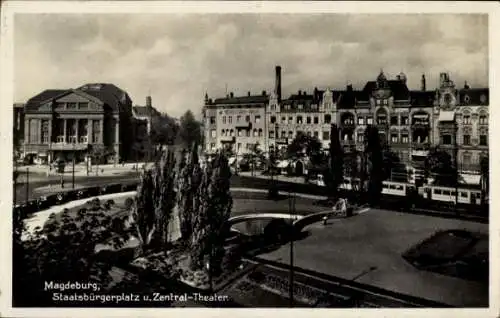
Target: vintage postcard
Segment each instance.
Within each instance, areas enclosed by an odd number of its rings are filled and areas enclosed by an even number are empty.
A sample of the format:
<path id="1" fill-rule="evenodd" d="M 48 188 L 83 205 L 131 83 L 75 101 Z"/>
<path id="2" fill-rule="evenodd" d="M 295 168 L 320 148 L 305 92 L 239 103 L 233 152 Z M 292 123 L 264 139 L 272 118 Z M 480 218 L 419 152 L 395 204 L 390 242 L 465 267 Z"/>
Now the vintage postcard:
<path id="1" fill-rule="evenodd" d="M 463 2 L 137 2 L 131 1 L 33 2 L 9 1 L 2 3 L 1 32 L 2 175 L 5 185 L 2 195 L 2 260 L 0 316 L 12 317 L 115 316 L 220 315 L 219 307 L 229 316 L 254 316 L 256 312 L 243 309 L 267 309 L 257 314 L 372 316 L 498 317 L 498 218 L 495 214 L 495 122 L 500 117 L 494 106 L 500 99 L 494 76 L 499 67 L 499 4 Z"/>

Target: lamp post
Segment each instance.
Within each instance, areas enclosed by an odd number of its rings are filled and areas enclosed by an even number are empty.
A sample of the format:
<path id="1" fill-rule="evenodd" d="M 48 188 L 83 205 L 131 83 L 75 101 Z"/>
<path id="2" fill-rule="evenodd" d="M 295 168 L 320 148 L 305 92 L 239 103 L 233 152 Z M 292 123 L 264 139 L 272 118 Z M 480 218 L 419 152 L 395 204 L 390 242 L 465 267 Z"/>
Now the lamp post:
<path id="1" fill-rule="evenodd" d="M 74 138 L 73 142 L 73 148 L 72 165 L 72 189 L 76 188 L 75 187 L 75 157 L 76 153 L 75 149 L 76 145 L 76 141 Z M 73 137 L 75 138 L 77 137 Z"/>

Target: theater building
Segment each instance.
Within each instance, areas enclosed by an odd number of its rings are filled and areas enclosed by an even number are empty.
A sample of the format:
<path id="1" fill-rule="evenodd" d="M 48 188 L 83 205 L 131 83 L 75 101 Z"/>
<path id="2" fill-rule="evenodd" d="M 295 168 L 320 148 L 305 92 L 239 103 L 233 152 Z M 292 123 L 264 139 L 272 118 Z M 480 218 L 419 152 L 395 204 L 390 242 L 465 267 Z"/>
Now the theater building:
<path id="1" fill-rule="evenodd" d="M 131 100 L 127 93 L 113 84 L 98 83 L 84 85 L 75 89 L 48 89 L 29 99 L 25 106 L 24 154 L 34 156 L 46 162 L 52 162 L 55 158 L 62 157 L 69 160 L 83 161 L 87 155 L 98 149 L 106 154 L 109 162 L 117 162 L 128 159 L 130 148 L 130 141 L 133 137 L 133 129 L 130 129 L 132 122 L 132 111 Z"/>

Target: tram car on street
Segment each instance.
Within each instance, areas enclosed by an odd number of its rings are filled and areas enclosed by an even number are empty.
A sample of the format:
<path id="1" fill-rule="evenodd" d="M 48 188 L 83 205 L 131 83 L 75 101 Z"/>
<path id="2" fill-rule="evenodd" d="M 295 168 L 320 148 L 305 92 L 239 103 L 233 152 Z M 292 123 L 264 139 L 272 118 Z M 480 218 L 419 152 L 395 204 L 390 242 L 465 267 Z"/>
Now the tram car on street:
<path id="1" fill-rule="evenodd" d="M 456 204 L 477 205 L 481 205 L 482 201 L 482 193 L 480 189 L 476 187 L 466 187 L 462 185 L 458 188 L 441 186 L 435 185 L 425 185 L 419 188 L 419 195 L 426 199 L 433 201 L 446 202 Z"/>

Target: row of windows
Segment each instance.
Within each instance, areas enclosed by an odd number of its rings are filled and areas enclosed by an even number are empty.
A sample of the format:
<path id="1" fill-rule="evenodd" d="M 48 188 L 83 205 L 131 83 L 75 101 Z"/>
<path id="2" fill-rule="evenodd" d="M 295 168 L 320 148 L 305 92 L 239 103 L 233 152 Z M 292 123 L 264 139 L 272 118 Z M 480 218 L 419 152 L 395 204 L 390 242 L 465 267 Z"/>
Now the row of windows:
<path id="1" fill-rule="evenodd" d="M 452 145 L 453 140 L 453 136 L 449 134 L 444 134 L 440 136 L 440 140 L 441 144 L 446 145 Z M 488 135 L 486 134 L 481 134 L 479 137 L 479 145 L 482 146 L 487 146 L 488 144 Z M 471 140 L 471 135 L 462 135 L 462 145 L 472 145 Z"/>
<path id="2" fill-rule="evenodd" d="M 487 125 L 488 123 L 488 116 L 486 115 L 481 115 L 480 114 L 478 123 L 481 125 Z M 462 118 L 462 124 L 467 125 L 472 124 L 471 117 L 470 115 L 463 115 Z"/>
<path id="3" fill-rule="evenodd" d="M 233 129 L 222 129 L 221 132 L 221 136 L 224 137 L 234 137 L 235 133 Z M 237 130 L 237 136 L 240 137 L 250 137 L 251 135 L 251 131 L 249 130 L 243 130 L 239 129 L 241 130 Z M 261 129 L 254 129 L 253 132 L 253 137 L 263 137 L 263 130 Z M 212 130 L 211 135 L 212 139 L 216 137 L 216 130 Z"/>
<path id="4" fill-rule="evenodd" d="M 232 124 L 233 120 L 233 116 L 222 116 L 222 123 L 225 124 Z M 254 122 L 258 124 L 259 122 L 260 124 L 261 116 L 259 115 L 255 115 L 254 118 Z M 236 118 L 236 123 L 238 123 L 242 122 L 242 117 L 241 115 L 237 115 Z M 216 119 L 215 116 L 211 116 L 213 117 L 210 117 L 210 122 L 211 124 L 215 124 Z M 246 115 L 245 118 L 245 122 L 247 122 L 247 123 L 251 121 L 251 117 L 250 115 Z"/>
<path id="5" fill-rule="evenodd" d="M 78 102 L 80 103 L 73 102 L 61 103 L 63 102 L 60 102 L 56 103 L 56 109 L 60 109 L 77 110 L 75 109 L 84 110 L 88 110 L 89 108 L 89 103 L 87 102 Z"/>
<path id="6" fill-rule="evenodd" d="M 248 151 L 252 150 L 255 146 L 257 144 L 251 143 L 245 143 L 247 144 L 241 143 L 237 143 L 237 150 L 239 151 L 243 149 L 243 144 L 245 148 Z M 210 143 L 210 150 L 215 150 L 216 148 L 216 143 Z"/>

